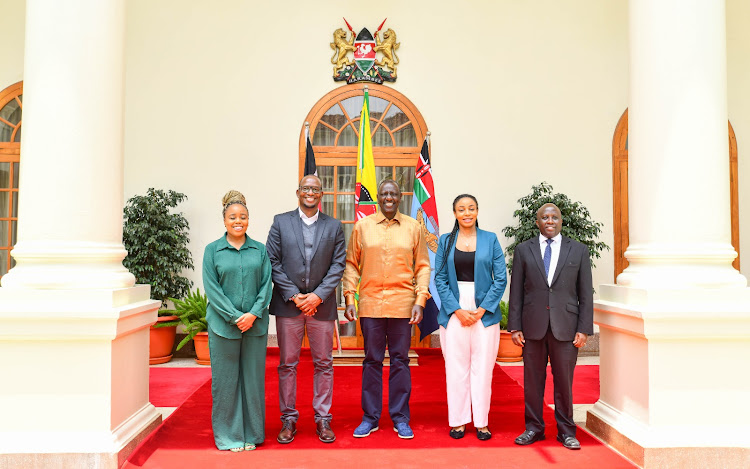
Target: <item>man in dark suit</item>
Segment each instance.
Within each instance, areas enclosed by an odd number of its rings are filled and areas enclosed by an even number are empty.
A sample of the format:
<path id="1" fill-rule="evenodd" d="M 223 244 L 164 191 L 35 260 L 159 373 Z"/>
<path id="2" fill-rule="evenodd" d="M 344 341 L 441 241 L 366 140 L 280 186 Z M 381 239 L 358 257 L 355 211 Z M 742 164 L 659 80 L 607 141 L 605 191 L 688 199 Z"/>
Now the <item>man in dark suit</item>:
<path id="1" fill-rule="evenodd" d="M 573 420 L 572 383 L 579 348 L 585 345 L 588 335 L 593 334 L 593 290 L 588 248 L 583 244 L 561 235 L 562 217 L 559 208 L 550 202 L 538 209 L 536 224 L 541 234 L 518 245 L 514 252 L 510 291 L 508 330 L 512 332 L 512 338 L 515 344 L 523 347 L 525 414 L 526 429 L 514 442 L 520 445 L 528 445 L 544 439 L 543 402 L 548 358 L 553 372 L 555 414 L 557 425 L 557 438 L 567 449 L 580 450 L 580 444 L 576 438 L 576 426 Z"/>
<path id="2" fill-rule="evenodd" d="M 314 385 L 313 406 L 319 439 L 328 444 L 336 440 L 330 425 L 333 388 L 333 371 L 332 344 L 337 313 L 336 288 L 341 280 L 345 265 L 345 239 L 341 222 L 322 213 L 318 209 L 322 193 L 322 183 L 316 175 L 303 176 L 296 193 L 299 200 L 299 208 L 275 216 L 267 240 L 266 247 L 272 267 L 273 293 L 270 305 L 270 313 L 276 316 L 277 334 L 280 352 L 279 377 L 279 396 L 282 425 L 277 441 L 282 444 L 291 443 L 297 430 L 295 425 L 300 413 L 295 409 L 296 397 L 296 369 L 299 359 L 303 337 L 306 329 L 314 365 Z"/>

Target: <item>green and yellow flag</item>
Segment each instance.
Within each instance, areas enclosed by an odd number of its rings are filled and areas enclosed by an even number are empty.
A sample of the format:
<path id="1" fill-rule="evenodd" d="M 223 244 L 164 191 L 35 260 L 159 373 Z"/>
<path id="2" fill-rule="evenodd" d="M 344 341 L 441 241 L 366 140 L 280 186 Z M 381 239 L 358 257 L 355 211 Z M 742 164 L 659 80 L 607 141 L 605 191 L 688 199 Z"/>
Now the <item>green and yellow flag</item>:
<path id="1" fill-rule="evenodd" d="M 369 114 L 369 96 L 367 88 L 365 88 L 363 106 L 360 118 L 360 123 L 357 166 L 355 197 L 355 208 L 356 220 L 359 220 L 369 215 L 376 213 L 377 209 L 377 191 L 370 125 Z"/>

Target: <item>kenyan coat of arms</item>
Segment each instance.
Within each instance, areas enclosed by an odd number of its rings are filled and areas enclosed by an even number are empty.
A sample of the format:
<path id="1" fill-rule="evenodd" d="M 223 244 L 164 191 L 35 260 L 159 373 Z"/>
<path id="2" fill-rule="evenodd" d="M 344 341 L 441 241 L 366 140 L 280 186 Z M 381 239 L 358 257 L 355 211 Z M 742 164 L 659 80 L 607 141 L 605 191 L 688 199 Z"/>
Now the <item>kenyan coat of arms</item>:
<path id="1" fill-rule="evenodd" d="M 333 41 L 329 46 L 335 51 L 331 61 L 333 65 L 333 80 L 338 81 L 345 81 L 350 84 L 362 81 L 368 81 L 381 84 L 385 81 L 390 82 L 396 81 L 398 59 L 396 52 L 400 45 L 396 40 L 396 33 L 388 27 L 380 39 L 380 32 L 385 22 L 385 19 L 373 35 L 367 28 L 363 28 L 359 33 L 355 33 L 350 24 L 344 19 L 349 30 L 349 34 L 340 27 L 333 34 Z M 351 53 L 354 59 L 349 59 Z"/>

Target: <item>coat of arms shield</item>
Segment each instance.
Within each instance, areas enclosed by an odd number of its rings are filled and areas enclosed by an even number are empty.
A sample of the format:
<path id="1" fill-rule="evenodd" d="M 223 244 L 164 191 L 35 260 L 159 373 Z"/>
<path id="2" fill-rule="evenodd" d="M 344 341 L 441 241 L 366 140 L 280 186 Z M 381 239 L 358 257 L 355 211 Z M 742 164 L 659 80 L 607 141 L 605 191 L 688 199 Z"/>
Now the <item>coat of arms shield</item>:
<path id="1" fill-rule="evenodd" d="M 376 43 L 372 35 L 367 28 L 363 28 L 357 35 L 354 44 L 354 59 L 357 66 L 363 73 L 367 73 L 374 64 L 376 57 L 376 50 L 375 52 Z"/>

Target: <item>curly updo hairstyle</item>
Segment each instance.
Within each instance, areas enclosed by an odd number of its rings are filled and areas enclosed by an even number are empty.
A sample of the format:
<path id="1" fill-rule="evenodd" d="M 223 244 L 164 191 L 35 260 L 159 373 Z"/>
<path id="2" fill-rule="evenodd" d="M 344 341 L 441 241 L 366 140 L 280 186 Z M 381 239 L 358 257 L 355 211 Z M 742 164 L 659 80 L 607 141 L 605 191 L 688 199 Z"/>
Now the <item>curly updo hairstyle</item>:
<path id="1" fill-rule="evenodd" d="M 247 210 L 246 200 L 244 195 L 240 192 L 235 190 L 230 190 L 223 196 L 222 200 L 222 204 L 223 208 L 222 215 L 224 216 L 229 206 L 235 204 L 239 204 L 243 206 Z"/>

